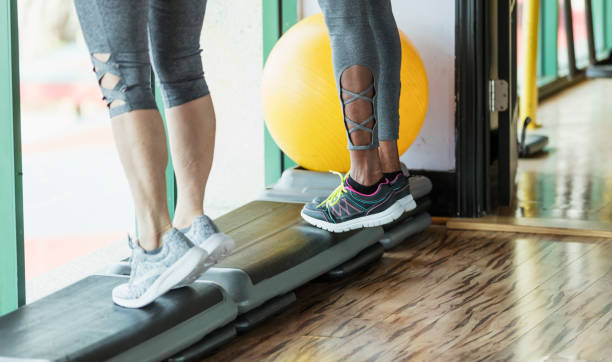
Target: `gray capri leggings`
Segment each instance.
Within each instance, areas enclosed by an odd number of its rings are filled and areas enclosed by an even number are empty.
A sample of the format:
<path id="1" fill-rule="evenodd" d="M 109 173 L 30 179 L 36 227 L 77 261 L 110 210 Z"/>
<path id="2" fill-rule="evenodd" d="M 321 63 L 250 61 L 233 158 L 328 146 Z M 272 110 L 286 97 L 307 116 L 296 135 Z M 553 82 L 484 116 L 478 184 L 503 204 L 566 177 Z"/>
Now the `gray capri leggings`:
<path id="1" fill-rule="evenodd" d="M 209 94 L 204 77 L 201 58 L 200 39 L 207 0 L 75 0 L 75 5 L 81 26 L 101 89 L 112 117 L 137 109 L 157 109 L 151 83 L 151 59 L 160 84 L 166 107 L 174 107 Z M 108 72 L 120 78 L 112 90 L 102 87 L 102 79 Z"/>
<path id="2" fill-rule="evenodd" d="M 331 42 L 334 72 L 341 102 L 343 106 L 351 102 L 342 101 L 342 92 L 352 94 L 353 100 L 366 99 L 373 103 L 373 112 L 374 126 L 371 130 L 365 127 L 371 119 L 355 121 L 345 119 L 345 127 L 347 122 L 355 126 L 354 131 L 359 129 L 373 133 L 370 145 L 353 145 L 347 127 L 348 149 L 369 149 L 378 147 L 378 140 L 397 140 L 399 129 L 399 110 L 401 55 L 401 44 L 397 26 L 392 11 L 390 0 L 318 0 L 329 32 Z M 340 80 L 342 73 L 352 65 L 360 65 L 368 67 L 373 74 L 375 96 L 371 99 L 365 96 L 372 89 L 366 89 L 359 93 L 348 92 L 341 87 Z"/>

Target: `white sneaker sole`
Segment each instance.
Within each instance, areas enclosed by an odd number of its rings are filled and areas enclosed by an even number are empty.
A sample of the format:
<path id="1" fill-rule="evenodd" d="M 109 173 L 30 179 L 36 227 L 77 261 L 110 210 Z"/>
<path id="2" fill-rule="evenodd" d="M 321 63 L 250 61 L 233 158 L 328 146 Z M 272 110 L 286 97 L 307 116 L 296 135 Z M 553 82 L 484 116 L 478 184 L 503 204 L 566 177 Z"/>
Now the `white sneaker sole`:
<path id="1" fill-rule="evenodd" d="M 229 236 L 223 233 L 215 233 L 207 238 L 200 247 L 207 251 L 210 256 L 210 259 L 213 264 L 217 263 L 229 256 L 235 245 L 233 239 Z"/>
<path id="2" fill-rule="evenodd" d="M 155 280 L 155 281 L 146 291 L 143 295 L 138 298 L 130 299 L 126 299 L 113 296 L 114 303 L 126 308 L 141 308 L 147 305 L 179 284 L 183 284 L 189 279 L 196 279 L 210 267 L 211 263 L 207 262 L 208 254 L 202 249 L 198 247 L 194 247 L 189 250 L 179 259 Z"/>
<path id="3" fill-rule="evenodd" d="M 402 206 L 405 212 L 411 211 L 415 209 L 417 205 L 412 195 L 408 195 L 397 201 L 402 205 Z"/>
<path id="4" fill-rule="evenodd" d="M 221 233 L 217 233 L 210 236 L 199 246 L 208 253 L 208 257 L 206 260 L 206 267 L 204 271 L 226 258 L 230 254 L 234 247 L 234 242 L 232 238 L 225 234 Z M 174 288 L 180 288 L 189 285 L 199 278 L 203 273 L 194 274 L 187 278 L 181 283 L 175 286 Z"/>
<path id="5" fill-rule="evenodd" d="M 382 212 L 357 218 L 340 223 L 332 223 L 317 219 L 307 215 L 302 212 L 301 215 L 303 219 L 312 225 L 328 231 L 338 233 L 358 229 L 365 227 L 372 227 L 384 225 L 392 222 L 400 217 L 404 211 L 404 206 L 398 201 Z"/>

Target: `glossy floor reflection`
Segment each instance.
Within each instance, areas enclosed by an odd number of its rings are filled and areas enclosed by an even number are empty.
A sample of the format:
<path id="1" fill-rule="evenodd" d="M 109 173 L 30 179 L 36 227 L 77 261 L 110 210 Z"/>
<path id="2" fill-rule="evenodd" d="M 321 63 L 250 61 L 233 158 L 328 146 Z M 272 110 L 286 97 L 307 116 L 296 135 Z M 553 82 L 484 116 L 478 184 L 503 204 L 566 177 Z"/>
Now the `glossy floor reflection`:
<path id="1" fill-rule="evenodd" d="M 586 81 L 559 94 L 543 102 L 538 110 L 538 121 L 545 126 L 532 132 L 548 135 L 550 141 L 547 153 L 531 159 L 520 159 L 518 166 L 516 184 L 516 199 L 511 207 L 500 210 L 498 215 L 525 218 L 559 219 L 580 220 L 607 223 L 612 223 L 612 105 L 610 101 L 612 93 L 612 79 Z"/>
<path id="2" fill-rule="evenodd" d="M 488 360 L 537 361 L 547 360 L 562 361 L 577 360 L 600 361 L 608 360 L 612 354 L 612 244 L 606 239 L 552 236 L 533 236 L 521 234 L 490 232 L 456 231 L 432 226 L 428 231 L 411 239 L 391 252 L 385 253 L 383 259 L 349 279 L 333 283 L 314 282 L 296 290 L 298 302 L 289 310 L 235 340 L 210 357 L 209 361 L 384 361 L 407 360 L 464 361 Z"/>

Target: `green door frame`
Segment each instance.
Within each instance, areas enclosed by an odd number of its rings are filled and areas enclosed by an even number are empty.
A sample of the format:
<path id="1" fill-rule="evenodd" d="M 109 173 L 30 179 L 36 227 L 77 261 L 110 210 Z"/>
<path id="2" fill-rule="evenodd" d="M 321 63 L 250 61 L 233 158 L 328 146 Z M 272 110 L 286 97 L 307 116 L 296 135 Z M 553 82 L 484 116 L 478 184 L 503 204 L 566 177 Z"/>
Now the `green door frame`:
<path id="1" fill-rule="evenodd" d="M 605 1 L 604 4 L 605 4 L 605 8 L 604 12 L 605 12 L 604 20 L 605 26 L 604 24 L 605 29 L 604 34 L 606 49 L 611 50 L 612 48 L 612 4 L 608 2 L 610 1 Z"/>
<path id="2" fill-rule="evenodd" d="M 542 1 L 539 21 L 538 60 L 538 77 L 540 81 L 545 83 L 552 81 L 558 77 L 558 52 L 557 41 L 558 19 L 558 1 Z"/>
<path id="3" fill-rule="evenodd" d="M 172 158 L 170 152 L 169 143 L 168 146 L 168 162 L 165 174 L 166 178 L 166 194 L 168 207 L 171 221 L 173 219 L 177 200 L 177 189 L 175 173 L 174 172 Z M 165 112 L 165 107 L 163 102 L 163 98 L 159 83 L 155 81 L 155 75 L 152 73 L 151 77 L 157 106 L 159 110 L 164 123 L 164 125 L 167 135 L 167 128 Z"/>
<path id="4" fill-rule="evenodd" d="M 24 246 L 22 174 L 20 122 L 19 77 L 18 35 L 17 12 L 17 0 L 6 0 L 0 7 L 0 80 L 0 143 L 0 315 L 4 315 L 25 303 Z"/>
<path id="5" fill-rule="evenodd" d="M 263 49 L 264 65 L 277 40 L 298 21 L 298 13 L 297 0 L 264 0 L 262 5 L 263 35 Z M 297 164 L 283 153 L 274 141 L 267 128 L 264 123 L 264 146 L 265 168 L 265 185 L 269 186 L 278 180 L 285 169 L 295 166 Z"/>
<path id="6" fill-rule="evenodd" d="M 0 78 L 7 81 L 0 83 L 0 201 L 0 220 L 4 221 L 0 225 L 0 316 L 14 310 L 25 303 L 25 278 L 22 169 L 21 148 L 21 121 L 20 117 L 18 33 L 17 0 L 6 0 L 0 8 Z M 171 158 L 169 158 L 166 172 L 167 194 L 168 206 L 172 218 L 176 204 L 176 182 Z M 164 108 L 159 87 L 155 85 L 155 94 L 157 103 L 165 123 Z"/>
<path id="7" fill-rule="evenodd" d="M 606 49 L 605 18 L 606 0 L 592 0 L 592 10 L 594 31 L 595 49 L 596 57 L 599 59 Z"/>

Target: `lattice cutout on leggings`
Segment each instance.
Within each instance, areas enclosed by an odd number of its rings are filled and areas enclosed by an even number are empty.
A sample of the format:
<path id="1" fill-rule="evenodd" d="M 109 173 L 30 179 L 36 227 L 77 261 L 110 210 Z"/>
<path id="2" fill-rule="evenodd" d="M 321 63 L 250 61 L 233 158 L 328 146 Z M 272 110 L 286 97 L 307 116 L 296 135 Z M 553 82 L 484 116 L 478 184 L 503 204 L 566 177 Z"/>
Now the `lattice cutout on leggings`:
<path id="1" fill-rule="evenodd" d="M 119 66 L 111 60 L 112 56 L 110 53 L 97 53 L 92 55 L 92 60 L 94 65 L 93 70 L 95 72 L 99 86 L 102 91 L 103 95 L 102 99 L 106 102 L 108 108 L 115 108 L 126 104 L 125 99 L 125 94 L 127 87 L 124 83 L 119 73 Z M 111 79 L 109 75 L 113 75 L 115 79 Z"/>
<path id="2" fill-rule="evenodd" d="M 374 112 L 367 119 L 358 122 L 351 119 L 343 111 L 344 115 L 344 121 L 352 126 L 352 128 L 346 127 L 347 131 L 349 135 L 349 140 L 352 147 L 356 149 L 365 148 L 369 148 L 373 144 L 374 140 L 374 127 L 370 128 L 366 126 L 369 122 L 375 121 L 375 117 Z M 374 96 L 370 97 L 366 95 L 370 92 L 374 90 L 374 82 L 368 88 L 359 93 L 353 92 L 342 87 L 341 88 L 341 92 L 346 93 L 352 97 L 346 100 L 342 100 L 343 107 L 354 102 L 358 100 L 364 100 L 369 102 L 372 104 L 372 108 L 374 111 Z M 362 146 L 355 146 L 350 139 L 350 135 L 354 132 L 359 130 L 369 132 L 372 136 L 371 140 L 370 145 Z"/>

